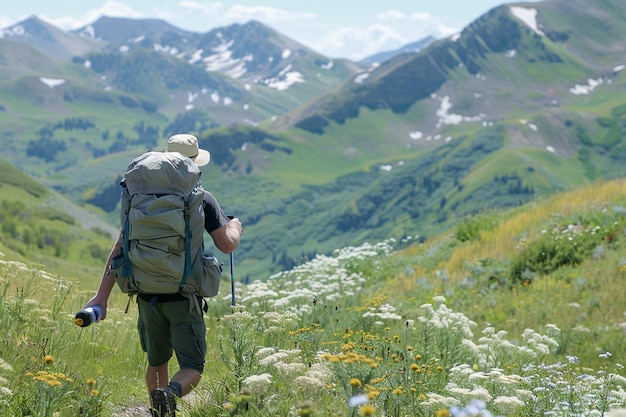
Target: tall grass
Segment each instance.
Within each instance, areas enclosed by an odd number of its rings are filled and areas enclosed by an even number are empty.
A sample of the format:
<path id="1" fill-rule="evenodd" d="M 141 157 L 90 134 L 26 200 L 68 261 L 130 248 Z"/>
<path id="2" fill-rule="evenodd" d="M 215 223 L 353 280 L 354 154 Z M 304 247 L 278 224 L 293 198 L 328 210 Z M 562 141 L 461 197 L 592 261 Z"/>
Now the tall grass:
<path id="1" fill-rule="evenodd" d="M 600 416 L 626 406 L 624 359 L 624 313 L 626 261 L 620 249 L 625 238 L 623 226 L 612 231 L 610 245 L 603 234 L 582 263 L 559 265 L 548 273 L 526 272 L 532 279 L 510 280 L 511 263 L 529 254 L 520 248 L 521 235 L 527 248 L 548 237 L 540 231 L 552 221 L 612 219 L 619 225 L 623 215 L 620 208 L 626 194 L 622 183 L 614 181 L 506 214 L 474 218 L 478 226 L 465 224 L 438 239 L 422 244 L 388 241 L 337 250 L 330 256 L 319 256 L 294 269 L 236 288 L 237 307 L 231 308 L 228 289 L 209 301 L 207 366 L 203 380 L 192 395 L 179 401 L 182 416 L 447 416 L 474 415 L 539 416 Z M 95 289 L 80 288 L 80 283 L 52 277 L 37 268 L 3 259 L 0 266 L 2 297 L 0 304 L 0 330 L 5 336 L 0 343 L 0 414 L 16 416 L 121 416 L 125 407 L 140 405 L 147 415 L 143 376 L 145 364 L 136 333 L 136 307 L 124 315 L 125 298 L 116 291 L 106 320 L 83 329 L 73 326 L 73 314 Z M 599 229 L 594 228 L 567 242 L 587 242 L 598 238 Z"/>

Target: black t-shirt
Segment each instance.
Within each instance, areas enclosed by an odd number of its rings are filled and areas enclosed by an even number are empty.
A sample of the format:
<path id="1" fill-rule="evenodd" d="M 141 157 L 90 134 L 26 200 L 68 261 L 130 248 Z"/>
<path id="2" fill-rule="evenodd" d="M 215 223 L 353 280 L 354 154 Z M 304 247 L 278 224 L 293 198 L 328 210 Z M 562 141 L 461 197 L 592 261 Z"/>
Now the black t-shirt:
<path id="1" fill-rule="evenodd" d="M 206 231 L 210 233 L 226 225 L 230 221 L 224 213 L 219 204 L 213 195 L 209 192 L 205 190 L 204 195 L 203 201 L 204 207 L 205 222 L 204 226 Z"/>

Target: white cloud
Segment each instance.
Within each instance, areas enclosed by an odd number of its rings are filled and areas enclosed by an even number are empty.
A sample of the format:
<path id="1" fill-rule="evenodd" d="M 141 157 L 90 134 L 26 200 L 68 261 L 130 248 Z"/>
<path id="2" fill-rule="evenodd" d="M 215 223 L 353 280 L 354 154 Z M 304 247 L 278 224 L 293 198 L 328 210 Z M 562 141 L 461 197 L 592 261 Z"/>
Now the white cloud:
<path id="1" fill-rule="evenodd" d="M 373 24 L 363 29 L 351 27 L 342 27 L 338 29 L 329 31 L 315 42 L 314 49 L 328 51 L 334 51 L 336 54 L 341 55 L 340 51 L 349 44 L 356 52 L 347 58 L 359 59 L 378 52 L 385 49 L 392 49 L 404 44 L 413 40 L 408 38 L 392 27 L 380 24 Z"/>
<path id="2" fill-rule="evenodd" d="M 240 20 L 245 20 L 256 19 L 271 22 L 292 21 L 307 20 L 314 19 L 318 16 L 314 13 L 308 12 L 293 12 L 266 6 L 249 6 L 238 5 L 230 7 L 224 14 L 225 19 Z"/>
<path id="3" fill-rule="evenodd" d="M 11 26 L 11 24 L 16 23 L 11 20 L 0 16 L 0 28 L 5 28 Z"/>
<path id="4" fill-rule="evenodd" d="M 434 20 L 439 21 L 429 13 L 427 12 L 416 12 L 412 14 L 411 14 L 410 18 L 411 20 L 424 21 L 432 21 Z"/>
<path id="5" fill-rule="evenodd" d="M 58 18 L 52 18 L 45 15 L 38 15 L 39 18 L 64 30 L 73 30 L 94 22 L 103 16 L 115 17 L 138 18 L 143 18 L 148 17 L 144 14 L 136 11 L 132 8 L 122 3 L 114 1 L 108 1 L 99 8 L 90 10 L 82 16 L 78 17 L 74 17 L 66 16 Z"/>
<path id="6" fill-rule="evenodd" d="M 195 12 L 200 12 L 206 15 L 213 16 L 218 16 L 223 8 L 222 4 L 218 2 L 204 3 L 200 3 L 195 1 L 189 0 L 184 0 L 179 3 L 181 7 L 190 11 Z"/>
<path id="7" fill-rule="evenodd" d="M 395 10 L 389 10 L 378 14 L 378 19 L 383 21 L 388 20 L 399 20 L 406 19 L 407 15 L 405 13 Z"/>
<path id="8" fill-rule="evenodd" d="M 410 14 L 391 9 L 380 13 L 376 16 L 377 21 L 364 27 L 346 26 L 331 30 L 316 39 L 311 46 L 315 49 L 334 56 L 343 56 L 353 59 L 358 60 L 381 51 L 397 49 L 408 43 L 417 41 L 429 35 L 437 37 L 446 37 L 456 33 L 457 29 L 451 28 L 443 24 L 441 20 L 426 12 L 417 12 Z M 345 53 L 349 47 L 350 53 Z"/>

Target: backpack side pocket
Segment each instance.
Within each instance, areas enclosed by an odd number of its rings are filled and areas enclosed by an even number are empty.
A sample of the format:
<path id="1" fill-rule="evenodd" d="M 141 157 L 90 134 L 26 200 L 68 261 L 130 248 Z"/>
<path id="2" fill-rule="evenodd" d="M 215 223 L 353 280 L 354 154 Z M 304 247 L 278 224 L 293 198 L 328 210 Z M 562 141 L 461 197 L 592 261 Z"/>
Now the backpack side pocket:
<path id="1" fill-rule="evenodd" d="M 211 297 L 216 296 L 219 292 L 219 288 L 221 280 L 222 266 L 216 257 L 212 256 L 206 256 L 202 255 L 203 275 L 200 285 L 199 293 L 203 297 Z"/>
<path id="2" fill-rule="evenodd" d="M 128 261 L 121 247 L 117 254 L 111 259 L 110 272 L 113 276 L 116 283 L 120 289 L 124 293 L 128 293 L 132 292 L 131 283 L 131 277 L 128 276 L 124 276 L 123 271 L 125 266 Z"/>

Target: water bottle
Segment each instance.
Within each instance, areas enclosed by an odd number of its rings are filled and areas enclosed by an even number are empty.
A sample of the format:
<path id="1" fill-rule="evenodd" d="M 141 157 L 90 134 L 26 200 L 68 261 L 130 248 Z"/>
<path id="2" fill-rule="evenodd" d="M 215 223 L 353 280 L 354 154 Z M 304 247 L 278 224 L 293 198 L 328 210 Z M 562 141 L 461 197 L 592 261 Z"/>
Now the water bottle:
<path id="1" fill-rule="evenodd" d="M 80 327 L 86 327 L 93 323 L 99 322 L 103 315 L 104 311 L 102 307 L 98 305 L 94 305 L 85 308 L 76 313 L 75 318 L 75 324 Z"/>

